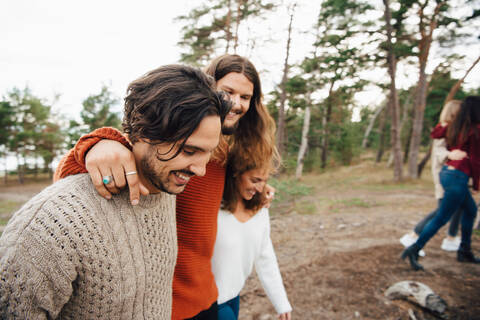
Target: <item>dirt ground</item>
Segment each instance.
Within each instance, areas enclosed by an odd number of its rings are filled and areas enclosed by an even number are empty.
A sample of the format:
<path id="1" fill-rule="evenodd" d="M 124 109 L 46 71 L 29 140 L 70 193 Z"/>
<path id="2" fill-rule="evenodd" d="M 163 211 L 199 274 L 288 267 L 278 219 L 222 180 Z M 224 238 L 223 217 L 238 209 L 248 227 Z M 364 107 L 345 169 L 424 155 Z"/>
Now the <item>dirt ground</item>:
<path id="1" fill-rule="evenodd" d="M 302 184 L 312 187 L 308 195 L 293 197 L 278 192 L 271 209 L 272 237 L 288 296 L 293 307 L 292 318 L 306 320 L 339 319 L 412 319 L 407 312 L 411 309 L 417 319 L 439 319 L 436 315 L 426 312 L 412 303 L 401 300 L 388 300 L 384 295 L 385 290 L 398 281 L 409 280 L 423 282 L 448 303 L 447 319 L 480 319 L 480 265 L 457 263 L 455 253 L 441 250 L 440 245 L 446 231 L 442 229 L 425 247 L 426 256 L 420 260 L 427 271 L 412 271 L 408 265 L 399 258 L 403 248 L 398 239 L 436 206 L 428 167 L 422 179 L 399 184 L 393 183 L 391 169 L 369 163 L 363 163 L 358 165 L 332 170 L 322 174 L 310 174 L 303 179 Z M 261 320 L 276 319 L 275 313 L 254 272 L 241 293 L 240 320 Z M 40 184 L 21 187 L 0 188 L 0 201 L 28 199 L 45 185 Z M 480 256 L 480 234 L 476 231 L 471 245 Z"/>
<path id="2" fill-rule="evenodd" d="M 416 319 L 440 319 L 435 315 L 424 311 L 419 307 L 407 301 L 387 299 L 384 294 L 387 288 L 397 282 L 405 280 L 419 281 L 428 286 L 446 302 L 448 306 L 445 319 L 480 319 L 480 266 L 456 262 L 456 252 L 447 252 L 440 249 L 441 242 L 446 232 L 445 227 L 425 246 L 426 256 L 420 260 L 427 271 L 412 271 L 407 263 L 399 259 L 403 248 L 399 241 L 400 237 L 408 231 L 436 205 L 428 170 L 424 173 L 425 179 L 396 185 L 390 181 L 392 173 L 384 168 L 363 164 L 320 175 L 311 175 L 303 182 L 314 187 L 312 194 L 296 199 L 295 205 L 283 207 L 277 203 L 277 212 L 274 204 L 271 210 L 272 237 L 288 296 L 293 308 L 292 319 L 411 319 L 407 310 L 412 309 Z M 275 313 L 255 274 L 250 277 L 241 295 L 240 319 L 275 319 Z M 480 255 L 480 235 L 476 232 L 471 243 L 477 254 Z"/>

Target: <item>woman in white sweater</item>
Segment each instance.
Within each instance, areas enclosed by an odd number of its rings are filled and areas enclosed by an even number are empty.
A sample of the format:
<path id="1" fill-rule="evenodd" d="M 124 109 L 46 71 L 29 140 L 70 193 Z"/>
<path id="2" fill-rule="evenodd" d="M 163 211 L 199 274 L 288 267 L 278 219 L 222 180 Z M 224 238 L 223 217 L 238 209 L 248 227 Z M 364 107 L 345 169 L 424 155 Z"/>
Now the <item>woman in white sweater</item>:
<path id="1" fill-rule="evenodd" d="M 222 208 L 219 212 L 218 219 L 217 234 L 212 262 L 212 269 L 218 290 L 218 320 L 238 320 L 239 306 L 239 294 L 254 266 L 262 285 L 281 320 L 290 320 L 292 308 L 287 297 L 270 236 L 270 225 L 268 209 L 263 206 L 266 199 L 265 185 L 271 169 L 269 165 L 265 168 L 247 164 L 248 159 L 233 154 L 228 161 Z"/>

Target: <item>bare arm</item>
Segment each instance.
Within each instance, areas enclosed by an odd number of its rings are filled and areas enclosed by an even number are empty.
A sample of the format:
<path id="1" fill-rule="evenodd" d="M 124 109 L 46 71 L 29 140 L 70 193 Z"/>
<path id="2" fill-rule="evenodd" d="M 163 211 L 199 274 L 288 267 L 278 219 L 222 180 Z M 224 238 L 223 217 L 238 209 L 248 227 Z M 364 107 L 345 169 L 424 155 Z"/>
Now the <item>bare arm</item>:
<path id="1" fill-rule="evenodd" d="M 135 162 L 130 151 L 130 144 L 117 129 L 105 127 L 97 129 L 90 133 L 81 137 L 75 146 L 61 161 L 55 172 L 54 181 L 75 174 L 89 172 L 93 182 L 98 192 L 105 198 L 110 199 L 112 193 L 116 193 L 128 183 L 130 188 L 130 199 L 133 204 L 137 203 L 139 198 L 139 194 L 148 194 L 148 190 L 138 181 L 137 175 L 131 175 L 125 176 L 126 173 L 136 171 Z M 103 176 L 112 176 L 114 181 L 105 186 L 102 181 Z"/>
<path id="2" fill-rule="evenodd" d="M 124 188 L 128 182 L 130 193 L 130 199 L 132 204 L 138 204 L 140 194 L 146 195 L 150 192 L 141 183 L 137 174 L 130 174 L 137 171 L 134 157 L 132 152 L 122 144 L 116 141 L 108 140 L 102 140 L 92 147 L 85 157 L 86 168 L 90 175 L 93 183 L 98 192 L 105 198 L 110 199 L 112 193 L 118 193 L 120 189 Z M 114 177 L 111 183 L 105 185 L 102 180 L 105 175 Z"/>

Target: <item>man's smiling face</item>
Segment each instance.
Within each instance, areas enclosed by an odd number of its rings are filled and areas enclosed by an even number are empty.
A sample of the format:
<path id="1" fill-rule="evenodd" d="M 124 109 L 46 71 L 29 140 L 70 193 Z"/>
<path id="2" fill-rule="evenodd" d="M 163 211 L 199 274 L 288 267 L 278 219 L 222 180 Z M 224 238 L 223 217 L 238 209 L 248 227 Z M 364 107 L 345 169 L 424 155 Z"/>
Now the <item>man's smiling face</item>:
<path id="1" fill-rule="evenodd" d="M 230 111 L 226 117 L 223 124 L 222 131 L 223 134 L 232 134 L 237 126 L 240 119 L 249 109 L 251 100 L 253 95 L 254 87 L 253 83 L 243 74 L 235 72 L 230 72 L 222 78 L 217 81 L 217 90 L 224 91 L 228 96 L 233 105 Z"/>
<path id="2" fill-rule="evenodd" d="M 133 152 L 139 169 L 139 176 L 141 180 L 147 187 L 151 193 L 166 192 L 172 194 L 176 194 L 181 193 L 192 176 L 203 176 L 211 154 L 218 144 L 221 130 L 220 118 L 217 116 L 207 116 L 202 120 L 197 128 L 187 140 L 183 148 L 178 155 L 171 159 L 170 158 L 177 152 L 178 147 L 168 143 L 158 144 L 150 144 L 142 140 L 136 142 L 133 146 Z M 170 159 L 166 161 L 162 159 Z"/>

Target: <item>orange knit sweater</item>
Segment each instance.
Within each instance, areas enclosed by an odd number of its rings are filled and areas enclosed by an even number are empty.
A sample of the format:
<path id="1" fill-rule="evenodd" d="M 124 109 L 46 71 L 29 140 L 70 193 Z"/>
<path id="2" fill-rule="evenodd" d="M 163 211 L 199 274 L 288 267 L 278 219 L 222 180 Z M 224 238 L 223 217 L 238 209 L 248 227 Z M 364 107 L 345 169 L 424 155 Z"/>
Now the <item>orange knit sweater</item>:
<path id="1" fill-rule="evenodd" d="M 211 268 L 211 260 L 216 236 L 217 224 L 217 216 L 223 192 L 225 175 L 225 168 L 215 161 L 210 161 L 207 165 L 205 176 L 191 178 L 184 191 L 177 196 L 176 214 L 178 245 L 178 253 L 173 282 L 173 301 L 172 320 L 189 318 L 210 307 L 217 299 L 218 294 Z M 100 140 L 105 139 L 117 140 L 126 146 L 131 148 L 127 141 L 118 130 L 111 128 L 100 128 L 87 135 L 83 136 L 76 145 L 61 161 L 54 176 L 55 180 L 74 174 L 86 172 L 84 161 L 86 152 Z"/>

